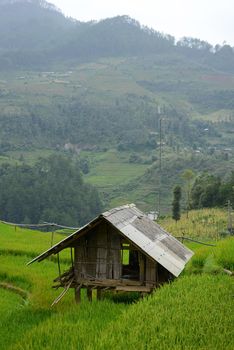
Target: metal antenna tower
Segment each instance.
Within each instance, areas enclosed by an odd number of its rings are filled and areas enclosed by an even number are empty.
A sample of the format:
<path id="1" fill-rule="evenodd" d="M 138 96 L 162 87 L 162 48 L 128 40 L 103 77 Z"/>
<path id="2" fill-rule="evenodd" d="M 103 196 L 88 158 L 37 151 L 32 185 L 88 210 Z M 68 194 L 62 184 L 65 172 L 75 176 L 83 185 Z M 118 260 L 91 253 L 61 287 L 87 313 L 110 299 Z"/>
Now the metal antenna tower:
<path id="1" fill-rule="evenodd" d="M 158 187 L 159 185 L 158 192 L 158 216 L 160 216 L 161 212 L 161 190 L 162 166 L 162 122 L 163 118 L 161 117 L 160 117 L 159 122 L 159 134 L 160 138 L 159 153 L 159 176 Z M 161 116 L 161 109 L 159 105 L 158 107 L 158 112 L 159 116 Z"/>

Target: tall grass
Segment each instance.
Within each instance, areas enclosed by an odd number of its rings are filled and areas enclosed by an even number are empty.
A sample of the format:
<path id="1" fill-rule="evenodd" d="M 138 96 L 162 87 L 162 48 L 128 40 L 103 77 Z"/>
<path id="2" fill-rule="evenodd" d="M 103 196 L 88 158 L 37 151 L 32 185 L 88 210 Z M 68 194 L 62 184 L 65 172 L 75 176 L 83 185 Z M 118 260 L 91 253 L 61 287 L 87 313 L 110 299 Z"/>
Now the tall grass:
<path id="1" fill-rule="evenodd" d="M 170 349 L 221 349 L 230 350 L 234 348 L 233 327 L 234 322 L 233 297 L 234 287 L 233 280 L 227 276 L 218 276 L 202 275 L 200 276 L 186 276 L 169 285 L 165 286 L 148 298 L 131 307 L 128 311 L 121 315 L 119 319 L 104 330 L 94 347 L 88 345 L 86 349 L 98 349 L 102 350 L 109 349 L 153 349 L 161 350 Z"/>
<path id="2" fill-rule="evenodd" d="M 23 339 L 20 340 L 11 348 L 15 350 L 56 349 L 75 349 L 73 350 L 85 349 L 89 346 L 94 349 L 101 332 L 105 329 L 110 322 L 115 322 L 122 312 L 128 308 L 125 304 L 115 304 L 109 301 L 91 302 L 84 302 L 77 306 L 77 305 L 72 306 L 63 313 L 59 312 L 46 320 L 36 327 L 32 327 L 30 331 L 25 334 Z"/>
<path id="3" fill-rule="evenodd" d="M 189 212 L 189 216 L 187 219 L 186 214 L 182 214 L 181 219 L 176 223 L 173 219 L 168 217 L 164 219 L 160 222 L 163 227 L 175 236 L 183 236 L 206 239 L 214 239 L 216 240 L 221 238 L 223 233 L 227 230 L 227 214 L 224 210 L 220 209 L 213 208 L 210 209 L 193 210 Z"/>
<path id="4" fill-rule="evenodd" d="M 195 254 L 190 261 L 187 266 L 185 270 L 186 273 L 195 273 L 195 274 L 204 272 L 209 273 L 222 273 L 224 268 L 233 271 L 234 271 L 234 237 L 230 237 L 223 240 L 216 242 L 216 247 L 198 247 Z"/>
<path id="5" fill-rule="evenodd" d="M 36 307 L 48 308 L 48 307 L 56 297 L 59 292 L 51 288 L 54 278 L 58 276 L 58 270 L 56 264 L 48 260 L 41 263 L 36 263 L 31 266 L 27 266 L 28 258 L 27 256 L 0 256 L 0 281 L 10 283 L 16 286 L 29 291 L 30 295 L 30 303 L 36 304 Z M 62 270 L 66 270 L 68 266 L 61 265 Z M 64 301 L 70 300 L 69 296 L 64 299 Z"/>
<path id="6" fill-rule="evenodd" d="M 28 301 L 8 290 L 0 290 L 0 349 L 13 350 L 44 350 L 115 349 L 215 349 L 230 349 L 234 348 L 232 337 L 233 311 L 233 295 L 234 291 L 233 278 L 220 274 L 220 269 L 224 268 L 233 270 L 234 262 L 234 237 L 216 242 L 217 247 L 202 247 L 195 245 L 196 253 L 186 269 L 185 275 L 169 285 L 163 287 L 155 292 L 152 296 L 132 305 L 128 303 L 115 303 L 111 299 L 90 303 L 85 298 L 80 305 L 75 305 L 73 290 L 68 293 L 56 307 L 50 308 L 52 302 L 61 291 L 51 290 L 52 281 L 58 274 L 57 267 L 53 260 L 48 259 L 40 263 L 36 263 L 30 266 L 25 266 L 34 253 L 38 254 L 47 249 L 51 238 L 50 234 L 20 229 L 0 224 L 0 280 L 22 288 L 28 292 Z M 61 264 L 62 270 L 67 269 L 66 252 Z M 61 235 L 57 235 L 56 240 L 62 239 Z"/>
<path id="7" fill-rule="evenodd" d="M 218 245 L 218 249 L 214 249 L 214 257 L 218 264 L 222 266 L 223 268 L 228 269 L 232 271 L 234 271 L 234 237 L 230 237 L 226 239 L 219 242 Z"/>
<path id="8" fill-rule="evenodd" d="M 42 252 L 50 248 L 51 244 L 51 232 L 39 232 L 34 230 L 26 229 L 21 228 L 7 225 L 0 222 L 0 252 L 3 253 L 3 251 L 11 253 L 15 252 L 16 255 L 21 253 L 22 251 L 24 255 L 29 255 L 29 258 L 34 257 L 38 255 Z M 55 233 L 54 236 L 54 244 L 58 242 L 64 238 L 64 235 Z"/>

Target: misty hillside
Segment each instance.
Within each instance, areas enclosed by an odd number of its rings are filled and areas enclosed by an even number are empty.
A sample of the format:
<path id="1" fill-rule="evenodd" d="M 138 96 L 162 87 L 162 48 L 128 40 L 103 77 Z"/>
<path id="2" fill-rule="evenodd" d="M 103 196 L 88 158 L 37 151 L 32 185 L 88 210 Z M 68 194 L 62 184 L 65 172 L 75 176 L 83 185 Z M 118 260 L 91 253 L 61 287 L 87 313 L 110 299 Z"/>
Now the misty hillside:
<path id="1" fill-rule="evenodd" d="M 34 64 L 38 66 L 42 65 L 48 61 L 52 62 L 67 59 L 83 60 L 106 56 L 131 55 L 155 52 L 173 47 L 174 39 L 169 36 L 164 36 L 147 28 L 141 28 L 140 24 L 126 16 L 118 17 L 97 22 L 82 23 L 65 17 L 62 13 L 52 6 L 47 6 L 45 1 L 34 0 L 28 1 L 23 0 L 19 1 L 5 1 L 0 2 L 1 9 L 0 14 L 0 29 L 1 31 L 0 46 L 2 53 L 2 65 L 21 66 L 30 65 Z M 18 55 L 18 58 L 13 56 Z"/>
<path id="2" fill-rule="evenodd" d="M 7 52 L 27 50 L 31 51 L 36 50 L 44 50 L 59 44 L 59 33 L 61 32 L 63 37 L 71 33 L 70 32 L 75 26 L 75 22 L 65 18 L 57 9 L 51 6 L 45 6 L 46 2 L 34 0 L 27 1 L 23 0 L 0 0 L 0 29 L 1 33 L 0 42 L 0 47 L 3 52 Z"/>
<path id="3" fill-rule="evenodd" d="M 214 48 L 208 43 L 199 39 L 185 38 L 176 43 L 172 36 L 163 34 L 142 26 L 136 21 L 125 15 L 100 21 L 83 23 L 67 18 L 52 5 L 43 0 L 1 0 L 0 5 L 0 69 L 10 71 L 31 69 L 32 73 L 21 73 L 11 85 L 7 86 L 3 81 L 0 85 L 2 108 L 0 119 L 3 124 L 0 134 L 2 144 L 10 144 L 10 148 L 17 144 L 24 148 L 29 144 L 37 145 L 46 144 L 50 147 L 68 142 L 79 144 L 106 145 L 135 150 L 155 147 L 154 132 L 160 117 L 155 111 L 155 104 L 163 104 L 167 115 L 166 129 L 171 143 L 178 143 L 196 147 L 216 142 L 217 137 L 221 137 L 220 129 L 210 123 L 212 117 L 208 114 L 220 112 L 222 121 L 225 117 L 233 119 L 231 111 L 234 107 L 233 77 L 226 72 L 234 72 L 234 56 L 233 49 L 226 45 Z M 57 67 L 65 73 L 52 75 L 37 75 L 36 71 L 57 70 Z M 209 127 L 209 135 L 199 131 Z M 222 143 L 230 144 L 227 136 Z M 87 65 L 95 62 L 93 69 Z M 79 68 L 79 64 L 87 64 L 83 68 Z M 209 115 L 204 119 L 204 113 Z M 83 72 L 81 76 L 79 69 Z M 27 134 L 27 144 L 25 138 Z"/>
<path id="4" fill-rule="evenodd" d="M 209 65 L 214 68 L 222 69 L 226 71 L 234 71 L 234 56 L 233 49 L 227 45 L 214 48 L 208 43 L 201 40 L 190 38 L 185 38 L 175 44 L 174 37 L 160 33 L 154 30 L 142 26 L 136 21 L 126 16 L 121 16 L 96 22 L 83 23 L 66 17 L 54 6 L 43 0 L 1 0 L 0 5 L 0 69 L 9 68 L 32 67 L 39 68 L 46 65 L 63 62 L 64 60 L 83 61 L 92 60 L 102 57 L 137 56 L 166 53 L 172 55 L 178 55 L 201 64 Z"/>

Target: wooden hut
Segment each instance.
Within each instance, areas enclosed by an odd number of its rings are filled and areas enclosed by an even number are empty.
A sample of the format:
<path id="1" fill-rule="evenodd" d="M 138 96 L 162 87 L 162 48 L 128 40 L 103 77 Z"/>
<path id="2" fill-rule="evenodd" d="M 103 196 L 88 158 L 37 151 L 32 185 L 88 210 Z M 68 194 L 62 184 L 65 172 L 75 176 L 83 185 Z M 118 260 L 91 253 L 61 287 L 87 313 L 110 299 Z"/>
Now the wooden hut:
<path id="1" fill-rule="evenodd" d="M 133 204 L 116 208 L 103 213 L 92 221 L 78 230 L 31 261 L 29 264 L 36 261 L 41 261 L 55 253 L 59 260 L 59 254 L 62 250 L 70 248 L 71 254 L 71 266 L 69 270 L 62 274 L 59 267 L 59 276 L 54 280 L 57 284 L 57 287 L 64 287 L 63 295 L 70 288 L 75 288 L 75 293 L 76 301 L 80 302 L 80 294 L 81 288 L 86 288 L 89 299 L 92 299 L 92 290 L 96 288 L 98 297 L 103 290 L 126 291 L 135 291 L 145 293 L 149 293 L 155 288 L 162 284 L 171 280 L 180 274 L 193 253 L 156 223 L 150 219 Z"/>

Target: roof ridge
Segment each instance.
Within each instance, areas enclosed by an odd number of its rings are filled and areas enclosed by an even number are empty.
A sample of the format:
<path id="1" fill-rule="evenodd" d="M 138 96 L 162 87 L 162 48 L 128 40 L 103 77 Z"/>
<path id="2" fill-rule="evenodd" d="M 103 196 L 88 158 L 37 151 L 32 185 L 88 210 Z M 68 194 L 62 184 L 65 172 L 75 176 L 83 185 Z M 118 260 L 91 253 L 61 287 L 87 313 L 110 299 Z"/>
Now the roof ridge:
<path id="1" fill-rule="evenodd" d="M 123 210 L 132 208 L 136 208 L 136 205 L 133 203 L 129 204 L 128 204 L 114 208 L 106 211 L 101 214 L 100 216 L 102 216 L 106 217 L 116 212 Z"/>

